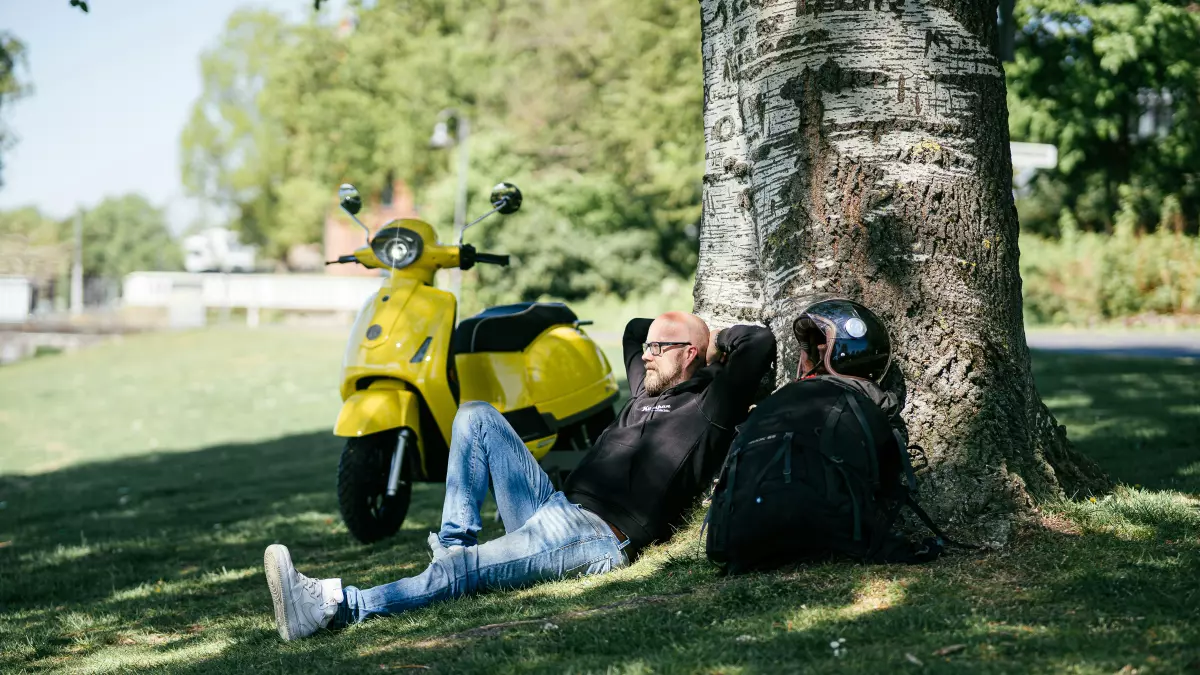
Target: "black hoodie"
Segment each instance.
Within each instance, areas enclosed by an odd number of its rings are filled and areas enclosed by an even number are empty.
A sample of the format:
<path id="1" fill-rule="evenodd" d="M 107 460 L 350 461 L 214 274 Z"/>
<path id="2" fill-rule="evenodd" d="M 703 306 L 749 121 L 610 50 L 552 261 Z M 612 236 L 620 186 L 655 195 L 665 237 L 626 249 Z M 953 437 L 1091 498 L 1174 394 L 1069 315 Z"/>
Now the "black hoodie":
<path id="1" fill-rule="evenodd" d="M 776 342 L 769 329 L 741 324 L 720 331 L 716 346 L 727 355 L 723 362 L 702 367 L 693 377 L 654 396 L 645 394 L 642 350 L 652 319 L 634 319 L 627 325 L 623 338 L 625 367 L 632 396 L 616 420 L 602 434 L 594 446 L 567 479 L 564 490 L 570 500 L 599 515 L 630 537 L 630 555 L 652 542 L 669 538 L 699 495 L 709 485 L 724 460 L 734 434 L 734 428 L 744 420 L 758 386 L 776 356 Z"/>

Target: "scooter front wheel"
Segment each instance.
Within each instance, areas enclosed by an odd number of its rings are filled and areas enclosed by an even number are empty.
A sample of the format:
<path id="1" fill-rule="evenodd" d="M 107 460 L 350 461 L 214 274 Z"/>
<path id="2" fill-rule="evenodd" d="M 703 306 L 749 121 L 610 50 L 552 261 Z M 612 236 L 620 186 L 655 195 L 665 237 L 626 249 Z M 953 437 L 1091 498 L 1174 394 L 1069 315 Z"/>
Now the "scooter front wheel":
<path id="1" fill-rule="evenodd" d="M 401 467 L 400 480 L 394 495 L 387 495 L 387 484 L 390 465 L 398 437 L 398 430 L 392 430 L 366 436 L 348 439 L 341 456 L 338 469 L 338 501 L 343 520 L 351 534 L 362 543 L 373 543 L 395 534 L 405 520 L 411 499 L 412 482 L 410 457 L 406 457 Z M 416 451 L 414 443 L 405 454 Z"/>

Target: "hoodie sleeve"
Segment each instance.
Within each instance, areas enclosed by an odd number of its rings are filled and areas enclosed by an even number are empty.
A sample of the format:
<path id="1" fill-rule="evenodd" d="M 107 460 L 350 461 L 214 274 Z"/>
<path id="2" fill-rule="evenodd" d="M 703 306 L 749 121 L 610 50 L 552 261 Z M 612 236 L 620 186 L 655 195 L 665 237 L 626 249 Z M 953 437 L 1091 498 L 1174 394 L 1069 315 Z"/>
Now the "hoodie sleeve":
<path id="1" fill-rule="evenodd" d="M 717 338 L 717 349 L 726 356 L 723 363 L 716 363 L 708 367 L 714 370 L 713 380 L 706 395 L 703 410 L 707 418 L 720 426 L 728 427 L 742 418 L 753 401 L 760 383 L 776 357 L 776 340 L 769 328 L 747 325 L 735 325 L 721 331 Z"/>
<path id="2" fill-rule="evenodd" d="M 645 365 L 642 359 L 642 345 L 646 340 L 651 325 L 654 320 L 646 318 L 635 318 L 628 323 L 625 329 L 622 341 L 623 345 L 623 353 L 628 385 L 630 389 L 631 397 L 635 398 L 642 393 L 644 383 Z"/>

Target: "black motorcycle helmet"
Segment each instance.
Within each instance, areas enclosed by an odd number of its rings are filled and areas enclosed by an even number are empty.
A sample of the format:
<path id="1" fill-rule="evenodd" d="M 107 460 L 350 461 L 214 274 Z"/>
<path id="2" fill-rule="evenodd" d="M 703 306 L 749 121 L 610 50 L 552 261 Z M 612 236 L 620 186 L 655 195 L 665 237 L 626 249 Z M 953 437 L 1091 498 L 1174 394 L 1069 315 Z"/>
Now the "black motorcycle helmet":
<path id="1" fill-rule="evenodd" d="M 885 325 L 873 312 L 857 302 L 835 296 L 816 296 L 806 300 L 793 324 L 793 329 L 801 350 L 801 359 L 797 377 L 802 378 L 814 374 L 822 365 L 829 374 L 864 379 L 880 384 L 885 376 L 891 361 L 890 339 Z"/>

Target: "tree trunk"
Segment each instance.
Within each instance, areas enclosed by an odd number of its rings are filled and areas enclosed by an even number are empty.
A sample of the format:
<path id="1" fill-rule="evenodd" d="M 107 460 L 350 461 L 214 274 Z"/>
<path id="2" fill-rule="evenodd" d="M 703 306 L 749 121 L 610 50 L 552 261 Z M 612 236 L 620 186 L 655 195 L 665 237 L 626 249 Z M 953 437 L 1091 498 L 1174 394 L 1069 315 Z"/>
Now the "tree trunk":
<path id="1" fill-rule="evenodd" d="M 997 0 L 702 0 L 706 162 L 700 255 L 695 292 L 696 311 L 716 326 L 755 320 L 771 326 L 780 343 L 779 383 L 796 372 L 797 346 L 790 329 L 799 297 L 815 292 L 834 292 L 860 301 L 881 315 L 891 330 L 895 358 L 889 386 L 906 390 L 905 415 L 912 441 L 924 447 L 931 466 L 922 481 L 922 502 L 942 523 L 992 545 L 1004 545 L 1017 521 L 1034 513 L 1036 500 L 1106 487 L 1107 481 L 1092 462 L 1075 452 L 1034 388 L 1022 320 L 1017 219 L 1012 194 L 1005 83 L 995 52 Z"/>

